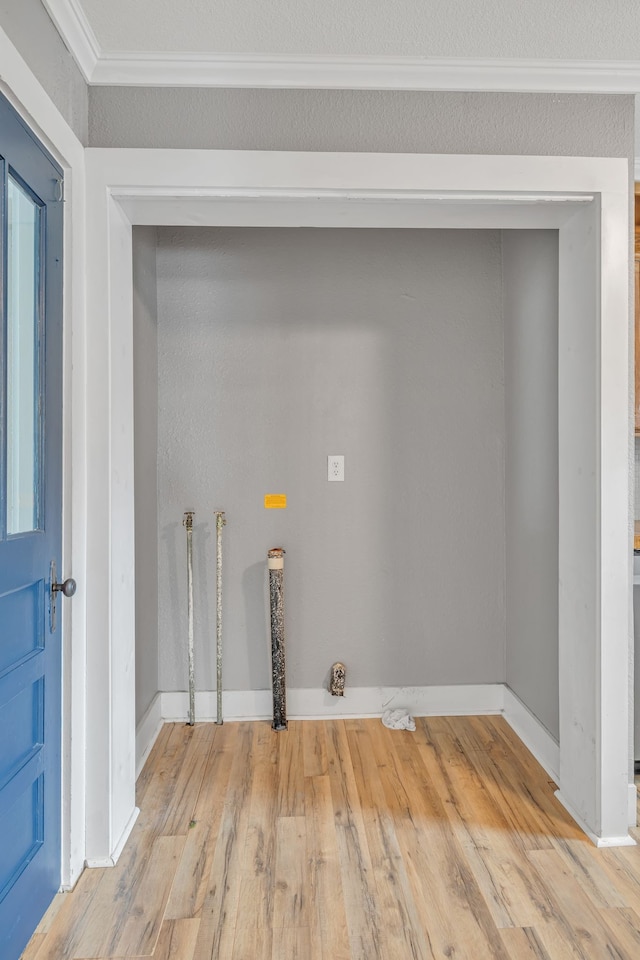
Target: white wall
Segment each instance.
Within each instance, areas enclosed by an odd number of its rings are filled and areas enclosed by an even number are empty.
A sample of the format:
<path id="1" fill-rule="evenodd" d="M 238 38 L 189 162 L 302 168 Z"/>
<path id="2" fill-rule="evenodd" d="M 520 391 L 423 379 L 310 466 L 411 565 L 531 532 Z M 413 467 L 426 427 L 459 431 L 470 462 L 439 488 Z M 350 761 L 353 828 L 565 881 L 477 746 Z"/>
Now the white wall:
<path id="1" fill-rule="evenodd" d="M 158 377 L 157 286 L 156 261 L 156 229 L 149 227 L 134 227 L 133 232 L 133 349 L 134 371 L 134 467 L 136 506 L 135 515 L 136 560 L 135 565 L 136 599 L 136 722 L 139 723 L 158 691 L 158 554 L 157 527 Z"/>
<path id="2" fill-rule="evenodd" d="M 555 231 L 503 231 L 503 307 L 505 330 L 506 518 L 506 676 L 508 685 L 557 740 L 559 736 L 558 636 L 558 235 Z"/>
<path id="3" fill-rule="evenodd" d="M 321 687 L 335 658 L 347 662 L 349 684 L 356 686 L 502 682 L 504 678 L 503 360 L 500 291 L 500 235 L 494 232 L 195 229 L 158 229 L 159 408 L 159 576 L 171 588 L 159 594 L 160 689 L 186 689 L 184 509 L 196 510 L 194 535 L 197 687 L 214 687 L 214 509 L 225 509 L 225 689 L 263 689 L 269 686 L 268 618 L 265 597 L 267 549 L 278 544 L 287 549 L 288 683 L 293 687 Z M 346 482 L 327 483 L 325 459 L 330 452 L 346 454 Z M 287 511 L 264 510 L 264 493 L 287 493 Z"/>

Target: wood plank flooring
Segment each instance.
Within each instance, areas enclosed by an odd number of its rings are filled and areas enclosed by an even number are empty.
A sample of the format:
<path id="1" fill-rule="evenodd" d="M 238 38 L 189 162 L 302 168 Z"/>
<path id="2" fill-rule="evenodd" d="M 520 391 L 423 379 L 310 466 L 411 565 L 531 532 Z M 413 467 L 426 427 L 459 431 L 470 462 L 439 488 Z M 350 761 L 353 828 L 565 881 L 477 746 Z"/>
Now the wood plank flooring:
<path id="1" fill-rule="evenodd" d="M 378 720 L 290 721 L 288 732 L 274 733 L 267 722 L 165 726 L 138 781 L 139 818 L 116 868 L 85 871 L 73 892 L 58 896 L 23 955 L 23 960 L 103 960 L 150 957 L 156 960 L 522 960 L 635 960 L 640 957 L 640 847 L 597 850 L 556 802 L 553 784 L 501 717 L 418 719 L 416 733 L 386 730 Z"/>

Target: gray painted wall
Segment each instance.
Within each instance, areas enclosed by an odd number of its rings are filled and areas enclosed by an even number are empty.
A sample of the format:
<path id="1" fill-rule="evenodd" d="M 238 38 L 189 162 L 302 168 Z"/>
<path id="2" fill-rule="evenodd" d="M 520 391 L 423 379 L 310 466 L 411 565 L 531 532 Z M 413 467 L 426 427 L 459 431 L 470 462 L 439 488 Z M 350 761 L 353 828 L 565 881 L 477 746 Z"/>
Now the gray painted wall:
<path id="1" fill-rule="evenodd" d="M 293 687 L 319 688 L 335 658 L 345 659 L 351 686 L 500 682 L 504 680 L 504 415 L 500 237 L 497 232 L 443 231 L 180 229 L 158 230 L 159 455 L 159 581 L 173 586 L 159 597 L 160 687 L 165 690 L 186 689 L 184 509 L 194 508 L 197 686 L 214 688 L 214 509 L 225 509 L 225 689 L 263 689 L 269 687 L 268 616 L 266 602 L 266 551 L 277 544 L 286 547 L 288 682 Z M 329 453 L 346 455 L 346 482 L 328 483 L 326 459 Z M 264 510 L 265 493 L 287 493 L 286 511 Z"/>
<path id="2" fill-rule="evenodd" d="M 281 90 L 234 90 L 171 88 L 93 87 L 90 91 L 90 146 L 215 148 L 281 150 L 525 154 L 539 155 L 634 156 L 633 96 L 591 96 L 575 95 Z"/>
<path id="3" fill-rule="evenodd" d="M 0 25 L 25 60 L 60 112 L 82 143 L 86 144 L 88 139 L 88 87 L 73 58 L 67 49 L 40 0 L 0 0 Z"/>
<path id="4" fill-rule="evenodd" d="M 134 349 L 134 468 L 136 505 L 135 518 L 136 559 L 135 566 L 136 588 L 136 723 L 140 721 L 158 691 L 158 539 L 157 535 L 158 389 L 158 359 L 156 229 L 151 227 L 134 227 L 133 232 L 133 327 Z"/>
<path id="5" fill-rule="evenodd" d="M 505 335 L 505 407 L 506 441 L 505 476 L 506 496 L 506 675 L 508 685 L 558 740 L 559 734 L 558 630 L 558 237 L 556 231 L 503 231 L 503 308 Z"/>

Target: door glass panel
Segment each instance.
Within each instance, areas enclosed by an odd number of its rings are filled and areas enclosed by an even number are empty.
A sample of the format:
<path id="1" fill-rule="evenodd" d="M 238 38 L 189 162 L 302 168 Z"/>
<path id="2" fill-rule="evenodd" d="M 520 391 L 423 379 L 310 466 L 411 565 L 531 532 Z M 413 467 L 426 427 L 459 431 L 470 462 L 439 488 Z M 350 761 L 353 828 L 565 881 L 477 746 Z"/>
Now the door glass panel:
<path id="1" fill-rule="evenodd" d="M 8 182 L 7 310 L 7 534 L 16 534 L 39 529 L 40 418 L 39 413 L 40 323 L 40 208 L 19 183 L 10 176 Z"/>

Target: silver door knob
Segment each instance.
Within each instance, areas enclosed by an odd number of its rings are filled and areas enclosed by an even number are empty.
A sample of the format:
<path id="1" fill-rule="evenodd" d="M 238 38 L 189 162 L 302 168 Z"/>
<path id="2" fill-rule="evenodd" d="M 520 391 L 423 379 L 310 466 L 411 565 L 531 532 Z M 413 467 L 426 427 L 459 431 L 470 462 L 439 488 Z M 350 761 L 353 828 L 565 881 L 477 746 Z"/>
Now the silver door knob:
<path id="1" fill-rule="evenodd" d="M 49 606 L 50 614 L 50 630 L 53 635 L 56 629 L 56 608 L 57 596 L 59 593 L 68 598 L 73 597 L 76 592 L 77 586 L 76 582 L 73 578 L 69 578 L 62 582 L 57 582 L 57 573 L 55 560 L 52 560 L 50 566 L 50 576 L 49 580 L 50 586 L 50 602 Z"/>
<path id="2" fill-rule="evenodd" d="M 53 592 L 61 592 L 65 597 L 69 598 L 75 595 L 77 587 L 76 581 L 72 578 L 68 578 L 64 582 L 58 583 L 52 583 L 51 588 Z"/>

